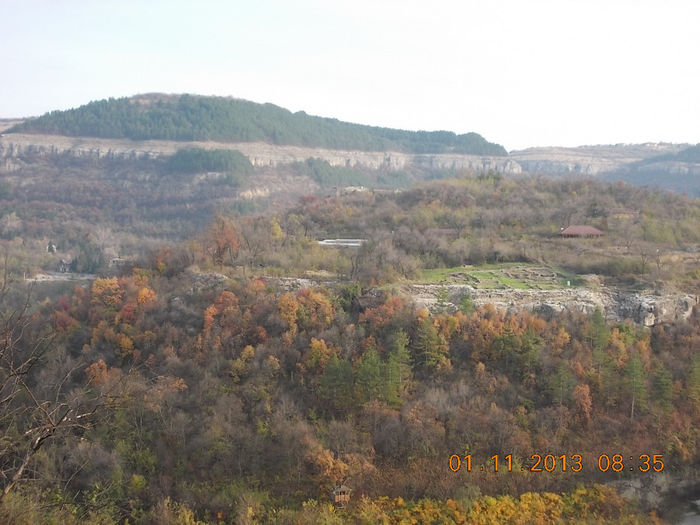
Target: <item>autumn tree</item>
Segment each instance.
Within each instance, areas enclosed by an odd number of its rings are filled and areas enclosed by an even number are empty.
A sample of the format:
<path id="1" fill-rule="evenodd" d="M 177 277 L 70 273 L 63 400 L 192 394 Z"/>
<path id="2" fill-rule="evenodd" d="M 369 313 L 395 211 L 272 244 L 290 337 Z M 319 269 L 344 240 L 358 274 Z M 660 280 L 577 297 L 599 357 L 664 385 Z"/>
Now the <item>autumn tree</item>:
<path id="1" fill-rule="evenodd" d="M 573 397 L 575 402 L 577 414 L 580 420 L 587 424 L 590 419 L 592 410 L 592 403 L 589 386 L 584 383 L 576 386 L 573 391 Z"/>
<path id="2" fill-rule="evenodd" d="M 333 348 L 328 346 L 324 340 L 315 338 L 312 337 L 308 348 L 303 357 L 301 365 L 305 371 L 309 372 L 315 375 L 321 375 L 325 369 L 327 363 L 332 355 L 336 354 L 338 352 Z"/>
<path id="3" fill-rule="evenodd" d="M 286 325 L 287 329 L 283 336 L 283 340 L 286 346 L 290 346 L 298 333 L 298 326 L 297 321 L 298 313 L 301 307 L 297 299 L 294 294 L 289 292 L 284 294 L 279 298 L 278 303 L 279 315 Z"/>
<path id="4" fill-rule="evenodd" d="M 218 214 L 213 222 L 209 227 L 204 237 L 204 247 L 205 251 L 210 257 L 213 263 L 221 267 L 227 259 L 232 264 L 237 256 L 239 248 L 239 243 L 238 236 L 232 220 L 222 215 Z"/>

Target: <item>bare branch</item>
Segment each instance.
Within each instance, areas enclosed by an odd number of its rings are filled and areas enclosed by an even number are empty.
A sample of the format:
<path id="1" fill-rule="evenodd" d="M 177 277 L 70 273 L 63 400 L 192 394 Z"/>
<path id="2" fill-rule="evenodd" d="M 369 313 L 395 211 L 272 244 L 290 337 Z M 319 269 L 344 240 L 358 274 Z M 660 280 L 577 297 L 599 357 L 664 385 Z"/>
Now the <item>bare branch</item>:
<path id="1" fill-rule="evenodd" d="M 37 313 L 32 311 L 32 287 L 27 287 L 26 294 L 13 310 L 0 311 L 2 317 L 0 328 L 0 425 L 7 430 L 0 438 L 0 478 L 2 482 L 0 501 L 23 479 L 32 475 L 31 468 L 34 457 L 47 441 L 57 436 L 88 429 L 94 416 L 108 405 L 110 398 L 103 393 L 71 395 L 68 388 L 76 374 L 85 364 L 81 362 L 61 361 L 40 371 L 39 366 L 51 348 L 56 335 L 51 324 L 42 325 Z M 0 285 L 0 300 L 7 297 L 7 277 Z"/>

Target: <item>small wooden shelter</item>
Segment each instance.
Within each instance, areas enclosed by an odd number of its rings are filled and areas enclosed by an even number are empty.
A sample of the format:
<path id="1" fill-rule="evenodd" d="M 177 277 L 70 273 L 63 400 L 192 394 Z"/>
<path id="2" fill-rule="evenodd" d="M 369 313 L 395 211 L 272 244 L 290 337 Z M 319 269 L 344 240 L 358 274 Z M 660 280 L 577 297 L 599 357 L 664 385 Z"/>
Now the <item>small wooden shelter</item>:
<path id="1" fill-rule="evenodd" d="M 352 490 L 344 484 L 337 487 L 333 490 L 333 495 L 335 504 L 343 507 L 349 503 Z"/>

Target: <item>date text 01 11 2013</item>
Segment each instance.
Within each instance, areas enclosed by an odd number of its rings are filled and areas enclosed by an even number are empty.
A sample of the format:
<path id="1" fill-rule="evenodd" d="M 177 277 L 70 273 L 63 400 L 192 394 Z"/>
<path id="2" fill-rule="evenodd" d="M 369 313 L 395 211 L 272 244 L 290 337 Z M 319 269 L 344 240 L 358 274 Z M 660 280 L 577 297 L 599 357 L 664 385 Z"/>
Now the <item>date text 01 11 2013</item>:
<path id="1" fill-rule="evenodd" d="M 469 472 L 476 471 L 505 471 L 509 472 L 518 471 L 541 472 L 568 471 L 579 472 L 583 470 L 583 456 L 579 454 L 564 454 L 560 455 L 548 454 L 532 454 L 527 462 L 515 459 L 512 454 L 503 455 L 495 454 L 489 458 L 484 464 L 479 464 L 474 461 L 471 454 L 461 456 L 453 453 L 449 459 L 449 468 L 454 472 L 465 471 Z M 638 471 L 643 472 L 661 472 L 665 467 L 662 454 L 643 454 L 626 456 L 622 454 L 600 454 L 597 459 L 597 469 L 602 472 Z"/>

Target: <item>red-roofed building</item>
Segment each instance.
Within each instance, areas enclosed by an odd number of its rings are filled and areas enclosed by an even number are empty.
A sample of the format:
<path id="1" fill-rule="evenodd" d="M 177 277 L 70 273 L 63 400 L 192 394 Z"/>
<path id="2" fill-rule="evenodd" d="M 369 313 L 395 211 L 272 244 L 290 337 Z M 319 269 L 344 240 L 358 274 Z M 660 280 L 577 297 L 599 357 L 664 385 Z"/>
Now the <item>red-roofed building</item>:
<path id="1" fill-rule="evenodd" d="M 600 237 L 605 235 L 604 232 L 594 227 L 587 225 L 573 225 L 561 230 L 560 235 L 563 237 Z"/>

